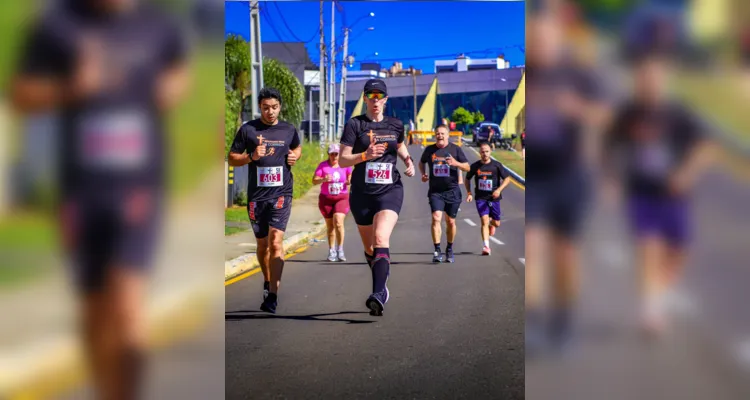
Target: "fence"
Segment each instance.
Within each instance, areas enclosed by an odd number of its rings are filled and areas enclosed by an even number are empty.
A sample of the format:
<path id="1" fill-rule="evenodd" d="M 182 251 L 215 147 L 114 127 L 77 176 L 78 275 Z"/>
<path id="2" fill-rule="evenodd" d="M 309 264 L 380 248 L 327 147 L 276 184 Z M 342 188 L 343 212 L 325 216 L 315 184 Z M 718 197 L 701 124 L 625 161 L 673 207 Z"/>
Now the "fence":
<path id="1" fill-rule="evenodd" d="M 409 144 L 420 144 L 424 146 L 435 144 L 434 137 L 434 131 L 409 131 Z M 458 146 L 463 146 L 463 132 L 459 131 L 451 131 L 449 134 L 449 142 L 453 142 Z"/>

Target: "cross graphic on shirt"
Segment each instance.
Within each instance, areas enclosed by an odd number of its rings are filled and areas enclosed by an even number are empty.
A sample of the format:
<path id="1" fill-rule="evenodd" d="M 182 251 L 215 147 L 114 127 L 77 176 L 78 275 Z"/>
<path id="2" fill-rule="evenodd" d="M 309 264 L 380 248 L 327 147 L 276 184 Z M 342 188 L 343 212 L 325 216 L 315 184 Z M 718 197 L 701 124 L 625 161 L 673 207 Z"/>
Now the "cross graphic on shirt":
<path id="1" fill-rule="evenodd" d="M 264 137 L 262 135 L 258 135 L 259 145 L 262 145 L 263 143 L 263 141 Z"/>
<path id="2" fill-rule="evenodd" d="M 375 134 L 372 130 L 372 128 L 369 133 L 366 135 L 369 136 L 371 144 L 372 142 L 373 144 L 373 138 L 375 135 Z"/>

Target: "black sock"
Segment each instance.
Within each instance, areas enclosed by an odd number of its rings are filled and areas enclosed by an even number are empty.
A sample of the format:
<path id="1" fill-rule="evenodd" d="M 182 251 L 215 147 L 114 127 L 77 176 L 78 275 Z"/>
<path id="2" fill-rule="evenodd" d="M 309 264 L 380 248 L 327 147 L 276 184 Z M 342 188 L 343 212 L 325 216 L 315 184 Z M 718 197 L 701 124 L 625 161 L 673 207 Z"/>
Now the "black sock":
<path id="1" fill-rule="evenodd" d="M 264 284 L 264 290 L 270 290 L 270 281 L 265 281 Z"/>
<path id="2" fill-rule="evenodd" d="M 370 255 L 365 252 L 365 257 L 369 267 L 372 268 L 372 264 L 374 257 L 374 255 Z"/>
<path id="3" fill-rule="evenodd" d="M 436 243 L 435 245 L 434 243 L 435 249 L 435 251 L 439 253 L 441 252 L 440 243 Z"/>
<path id="4" fill-rule="evenodd" d="M 389 248 L 376 248 L 374 252 L 374 259 L 372 265 L 373 289 L 374 293 L 385 291 L 386 282 L 389 274 L 390 264 Z"/>
<path id="5" fill-rule="evenodd" d="M 446 250 L 448 251 L 452 250 L 453 243 L 449 242 L 448 241 Z"/>

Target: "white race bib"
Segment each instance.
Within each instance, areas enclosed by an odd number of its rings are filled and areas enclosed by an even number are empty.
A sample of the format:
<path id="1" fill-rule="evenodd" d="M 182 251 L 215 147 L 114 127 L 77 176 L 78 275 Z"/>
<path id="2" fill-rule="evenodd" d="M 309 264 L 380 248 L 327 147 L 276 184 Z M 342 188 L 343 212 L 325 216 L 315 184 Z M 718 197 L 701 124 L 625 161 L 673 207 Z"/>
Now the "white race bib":
<path id="1" fill-rule="evenodd" d="M 439 164 L 435 163 L 437 164 L 433 164 L 433 176 L 438 177 L 449 177 L 450 175 L 450 166 L 446 164 Z"/>
<path id="2" fill-rule="evenodd" d="M 328 188 L 329 194 L 332 195 L 339 195 L 343 189 L 344 183 L 329 183 Z"/>
<path id="3" fill-rule="evenodd" d="M 480 191 L 492 191 L 493 185 L 493 180 L 491 179 L 480 179 L 478 182 L 478 187 Z"/>
<path id="4" fill-rule="evenodd" d="M 259 187 L 278 187 L 283 186 L 283 167 L 257 167 L 257 182 Z"/>
<path id="5" fill-rule="evenodd" d="M 144 114 L 136 111 L 132 112 L 120 112 L 100 113 L 84 116 L 77 125 L 79 134 L 78 151 L 82 165 L 90 167 L 121 170 L 141 168 L 145 167 L 149 155 L 148 130 L 148 123 Z"/>
<path id="6" fill-rule="evenodd" d="M 366 183 L 375 184 L 388 184 L 393 183 L 392 168 L 394 164 L 386 163 L 368 162 L 366 165 L 366 178 L 365 176 Z"/>

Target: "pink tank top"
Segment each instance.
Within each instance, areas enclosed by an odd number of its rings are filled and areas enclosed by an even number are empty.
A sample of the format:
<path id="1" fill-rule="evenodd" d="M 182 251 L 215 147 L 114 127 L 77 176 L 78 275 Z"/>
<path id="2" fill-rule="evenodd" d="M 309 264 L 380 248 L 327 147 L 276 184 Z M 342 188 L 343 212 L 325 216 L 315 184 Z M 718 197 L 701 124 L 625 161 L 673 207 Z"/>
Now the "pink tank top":
<path id="1" fill-rule="evenodd" d="M 327 160 L 320 163 L 315 172 L 315 176 L 322 177 L 330 176 L 333 180 L 329 182 L 323 182 L 321 185 L 321 194 L 325 196 L 333 196 L 341 194 L 348 194 L 348 188 L 347 184 L 348 178 L 352 173 L 352 168 L 331 167 Z"/>

